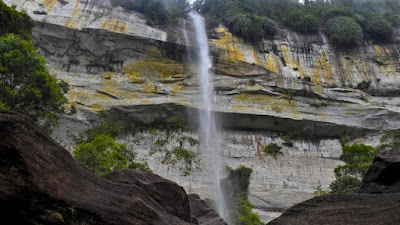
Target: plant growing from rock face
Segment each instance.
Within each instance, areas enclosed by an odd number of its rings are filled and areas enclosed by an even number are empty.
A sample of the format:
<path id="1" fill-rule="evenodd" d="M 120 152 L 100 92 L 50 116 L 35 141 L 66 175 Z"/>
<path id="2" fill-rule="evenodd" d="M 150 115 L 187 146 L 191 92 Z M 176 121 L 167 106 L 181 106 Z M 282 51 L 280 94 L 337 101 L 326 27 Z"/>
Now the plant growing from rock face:
<path id="1" fill-rule="evenodd" d="M 224 191 L 225 199 L 230 208 L 230 213 L 229 217 L 232 221 L 231 222 L 236 225 L 263 225 L 258 215 L 251 210 L 255 207 L 249 202 L 248 197 L 249 193 L 248 189 L 250 184 L 250 177 L 253 169 L 241 166 L 234 170 L 228 167 L 228 177 L 221 181 L 221 185 Z"/>
<path id="2" fill-rule="evenodd" d="M 146 163 L 140 163 L 134 161 L 136 154 L 131 150 L 127 149 L 125 144 L 116 143 L 114 139 L 109 136 L 101 134 L 95 137 L 92 141 L 88 142 L 83 142 L 79 144 L 74 152 L 74 159 L 76 160 L 77 164 L 95 173 L 100 176 L 103 176 L 110 172 L 117 170 L 126 169 L 136 169 L 141 170 L 145 172 L 151 172 L 151 171 Z"/>
<path id="3" fill-rule="evenodd" d="M 268 155 L 273 157 L 276 161 L 278 155 L 282 154 L 281 149 L 283 148 L 279 146 L 275 143 L 272 143 L 266 146 L 265 147 L 263 151 Z"/>

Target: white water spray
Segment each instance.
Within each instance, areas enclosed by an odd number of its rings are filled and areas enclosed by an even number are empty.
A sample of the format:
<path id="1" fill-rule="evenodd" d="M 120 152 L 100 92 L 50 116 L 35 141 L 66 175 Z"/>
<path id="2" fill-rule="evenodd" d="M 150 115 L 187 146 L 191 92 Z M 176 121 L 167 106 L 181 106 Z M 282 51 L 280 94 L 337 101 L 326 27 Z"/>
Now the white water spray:
<path id="1" fill-rule="evenodd" d="M 215 115 L 212 111 L 212 102 L 213 82 L 209 73 L 212 66 L 212 63 L 209 54 L 208 40 L 204 20 L 204 18 L 195 12 L 191 12 L 189 15 L 192 21 L 195 35 L 196 51 L 197 49 L 196 56 L 198 67 L 198 76 L 201 88 L 202 99 L 201 104 L 201 109 L 199 115 L 200 132 L 203 142 L 203 144 L 207 160 L 206 167 L 212 170 L 212 179 L 211 181 L 213 185 L 214 198 L 219 215 L 226 219 L 225 205 L 220 183 L 221 159 L 219 145 L 219 139 L 216 127 Z"/>

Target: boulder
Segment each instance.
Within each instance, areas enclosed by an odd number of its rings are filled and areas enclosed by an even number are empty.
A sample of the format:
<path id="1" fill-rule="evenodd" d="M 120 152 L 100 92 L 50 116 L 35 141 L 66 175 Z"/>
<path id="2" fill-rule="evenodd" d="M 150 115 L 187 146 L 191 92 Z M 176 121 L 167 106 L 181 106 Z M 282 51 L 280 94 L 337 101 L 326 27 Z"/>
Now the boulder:
<path id="1" fill-rule="evenodd" d="M 212 209 L 196 194 L 191 194 L 187 196 L 189 199 L 192 216 L 193 217 L 195 221 L 197 221 L 199 225 L 227 225 L 227 223 L 220 217 L 216 211 Z"/>
<path id="2" fill-rule="evenodd" d="M 387 148 L 383 149 L 379 155 L 375 158 L 373 164 L 369 169 L 365 177 L 359 192 L 366 193 L 400 193 L 400 150 L 399 146 L 394 148 Z"/>
<path id="3" fill-rule="evenodd" d="M 286 211 L 283 215 L 267 224 L 270 225 L 363 225 L 367 224 L 382 225 L 398 225 L 400 220 L 400 193 L 392 193 L 388 194 L 362 194 L 340 195 L 336 195 L 317 197 L 294 206 Z"/>

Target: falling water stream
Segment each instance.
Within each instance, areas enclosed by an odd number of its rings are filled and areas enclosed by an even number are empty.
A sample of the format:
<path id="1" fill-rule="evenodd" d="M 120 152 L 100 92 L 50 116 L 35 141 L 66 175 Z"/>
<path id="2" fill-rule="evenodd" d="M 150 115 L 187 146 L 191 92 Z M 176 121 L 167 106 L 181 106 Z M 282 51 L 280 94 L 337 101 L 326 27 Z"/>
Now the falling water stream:
<path id="1" fill-rule="evenodd" d="M 206 164 L 207 168 L 212 170 L 212 178 L 211 180 L 213 188 L 214 199 L 219 216 L 225 217 L 225 205 L 220 183 L 221 160 L 218 134 L 216 127 L 215 115 L 212 111 L 213 95 L 213 82 L 209 72 L 212 66 L 212 63 L 209 54 L 209 50 L 208 41 L 204 19 L 202 16 L 195 12 L 191 12 L 189 15 L 192 21 L 195 36 L 196 54 L 198 73 L 198 78 L 201 89 L 201 107 L 199 115 L 200 133 L 207 161 Z"/>

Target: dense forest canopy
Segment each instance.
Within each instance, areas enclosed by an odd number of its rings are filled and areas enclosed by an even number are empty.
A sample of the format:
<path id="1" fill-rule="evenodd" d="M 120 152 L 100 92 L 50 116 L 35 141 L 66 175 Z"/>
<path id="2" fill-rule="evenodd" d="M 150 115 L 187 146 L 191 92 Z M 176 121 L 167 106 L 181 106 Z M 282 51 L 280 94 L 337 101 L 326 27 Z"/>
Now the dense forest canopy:
<path id="1" fill-rule="evenodd" d="M 148 17 L 150 24 L 159 25 L 171 22 L 180 17 L 184 17 L 186 12 L 193 9 L 203 14 L 207 19 L 221 23 L 228 27 L 231 32 L 250 42 L 255 42 L 276 35 L 278 24 L 299 33 L 310 34 L 323 30 L 331 37 L 332 42 L 338 46 L 347 47 L 356 45 L 366 38 L 378 41 L 390 41 L 393 35 L 393 28 L 400 26 L 400 0 L 304 0 L 302 4 L 297 0 L 193 0 L 191 6 L 187 0 L 110 0 L 114 6 L 121 6 L 129 10 L 135 10 L 143 13 Z"/>
<path id="2" fill-rule="evenodd" d="M 254 42 L 259 41 L 263 38 L 274 35 L 276 30 L 276 24 L 282 25 L 299 33 L 310 34 L 318 32 L 321 28 L 326 29 L 327 33 L 331 38 L 333 43 L 339 46 L 353 46 L 362 41 L 364 37 L 378 41 L 390 41 L 393 34 L 393 28 L 400 26 L 400 0 L 333 0 L 329 1 L 317 0 L 313 1 L 309 0 L 305 0 L 303 4 L 296 0 L 198 0 L 193 3 L 193 8 L 209 18 L 217 20 L 225 25 L 234 33 L 240 36 L 245 40 Z"/>

